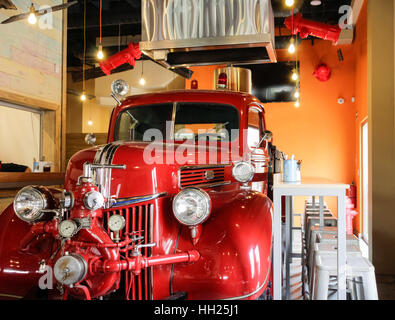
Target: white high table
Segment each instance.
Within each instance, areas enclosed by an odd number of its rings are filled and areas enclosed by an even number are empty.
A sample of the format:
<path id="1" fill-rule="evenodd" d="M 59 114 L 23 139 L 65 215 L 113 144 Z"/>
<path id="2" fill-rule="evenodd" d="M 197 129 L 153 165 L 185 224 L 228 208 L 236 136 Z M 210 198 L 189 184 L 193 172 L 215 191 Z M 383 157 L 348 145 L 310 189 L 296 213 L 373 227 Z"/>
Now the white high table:
<path id="1" fill-rule="evenodd" d="M 292 239 L 293 210 L 292 205 L 294 196 L 318 196 L 320 200 L 320 226 L 324 227 L 323 220 L 323 196 L 332 196 L 337 197 L 338 221 L 337 220 L 338 236 L 338 296 L 338 300 L 346 300 L 346 209 L 345 204 L 346 198 L 346 191 L 350 186 L 346 184 L 336 183 L 326 179 L 316 178 L 306 178 L 299 182 L 295 183 L 279 182 L 274 182 L 273 189 L 274 212 L 273 223 L 274 242 L 273 247 L 273 291 L 275 300 L 282 300 L 282 272 L 283 268 L 282 259 L 282 205 L 281 198 L 284 196 L 286 200 L 286 215 L 287 227 L 285 232 L 287 240 L 287 253 L 286 258 L 289 265 L 289 247 L 293 248 L 290 239 Z M 286 284 L 289 290 L 289 277 Z M 288 294 L 286 298 L 290 298 Z"/>

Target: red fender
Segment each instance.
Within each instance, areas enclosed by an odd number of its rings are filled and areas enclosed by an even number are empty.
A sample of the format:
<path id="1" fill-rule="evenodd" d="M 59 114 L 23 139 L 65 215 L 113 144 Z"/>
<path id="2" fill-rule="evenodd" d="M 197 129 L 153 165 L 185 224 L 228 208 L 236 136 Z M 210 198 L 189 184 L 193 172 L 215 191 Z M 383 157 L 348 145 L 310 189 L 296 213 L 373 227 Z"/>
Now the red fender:
<path id="1" fill-rule="evenodd" d="M 264 292 L 270 280 L 272 240 L 272 203 L 269 198 L 261 193 L 250 191 L 242 191 L 233 197 L 233 201 L 217 210 L 212 211 L 211 217 L 203 225 L 201 238 L 195 247 L 191 242 L 190 229 L 183 227 L 178 248 L 180 251 L 195 249 L 201 254 L 201 258 L 192 265 L 174 265 L 174 292 L 188 292 L 188 299 L 207 299 L 207 292 L 210 292 L 210 299 L 225 299 L 229 298 L 244 299 L 256 299 Z"/>
<path id="2" fill-rule="evenodd" d="M 35 248 L 32 243 L 27 252 L 21 250 L 20 243 L 25 236 L 30 233 L 31 225 L 19 219 L 14 212 L 13 205 L 11 205 L 0 214 L 0 299 L 16 299 L 25 297 L 31 289 L 38 286 L 39 280 L 42 275 L 39 271 L 39 264 L 42 259 L 48 259 L 53 249 L 53 238 L 44 236 L 42 241 L 35 241 L 39 247 Z M 37 240 L 36 235 L 32 240 Z"/>

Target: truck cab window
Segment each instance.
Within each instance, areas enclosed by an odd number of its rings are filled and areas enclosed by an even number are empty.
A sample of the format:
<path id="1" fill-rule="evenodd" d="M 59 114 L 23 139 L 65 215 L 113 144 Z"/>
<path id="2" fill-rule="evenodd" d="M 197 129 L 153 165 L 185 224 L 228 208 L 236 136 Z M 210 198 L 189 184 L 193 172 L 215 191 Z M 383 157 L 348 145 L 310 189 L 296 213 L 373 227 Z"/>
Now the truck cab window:
<path id="1" fill-rule="evenodd" d="M 174 128 L 174 138 L 176 141 L 189 140 L 229 141 L 238 138 L 239 122 L 239 113 L 237 109 L 230 105 L 215 103 L 206 103 L 202 102 L 196 103 L 182 102 L 176 104 L 176 110 Z M 166 125 L 172 125 L 173 103 L 168 104 L 148 105 L 132 107 L 123 111 L 118 117 L 117 123 L 115 128 L 114 139 L 124 141 L 146 141 L 148 135 L 144 138 L 144 134 L 150 129 L 156 129 L 158 134 L 160 133 L 165 140 L 166 138 Z M 158 140 L 158 135 L 155 133 L 155 140 Z M 232 136 L 232 129 L 234 131 Z"/>
<path id="2" fill-rule="evenodd" d="M 262 133 L 264 129 L 263 127 L 262 116 L 262 112 L 260 109 L 253 107 L 252 106 L 249 110 L 248 115 L 248 125 L 247 142 L 250 149 L 257 147 L 257 146 L 260 141 L 262 137 Z"/>
<path id="3" fill-rule="evenodd" d="M 115 130 L 114 139 L 124 141 L 144 141 L 144 135 L 148 129 L 155 129 L 162 134 L 164 140 L 166 136 L 166 122 L 171 121 L 172 119 L 173 103 L 168 103 L 166 104 L 161 104 L 138 106 L 127 109 L 122 112 L 118 118 Z"/>
<path id="4" fill-rule="evenodd" d="M 230 141 L 235 139 L 239 134 L 232 134 L 232 130 L 239 130 L 239 116 L 238 111 L 234 106 L 215 103 L 183 103 L 185 102 L 177 104 L 175 123 L 175 140 L 185 140 L 189 139 L 211 141 Z"/>

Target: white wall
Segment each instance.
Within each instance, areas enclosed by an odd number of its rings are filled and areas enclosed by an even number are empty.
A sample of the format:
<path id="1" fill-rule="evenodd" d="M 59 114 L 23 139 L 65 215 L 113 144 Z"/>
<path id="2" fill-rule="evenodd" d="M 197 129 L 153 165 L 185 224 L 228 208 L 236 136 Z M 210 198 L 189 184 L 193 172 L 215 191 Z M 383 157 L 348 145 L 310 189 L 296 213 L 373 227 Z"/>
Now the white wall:
<path id="1" fill-rule="evenodd" d="M 27 166 L 33 169 L 33 158 L 39 159 L 40 155 L 41 118 L 41 114 L 18 109 L 7 107 L 0 102 L 0 160 L 4 163 L 14 163 Z"/>

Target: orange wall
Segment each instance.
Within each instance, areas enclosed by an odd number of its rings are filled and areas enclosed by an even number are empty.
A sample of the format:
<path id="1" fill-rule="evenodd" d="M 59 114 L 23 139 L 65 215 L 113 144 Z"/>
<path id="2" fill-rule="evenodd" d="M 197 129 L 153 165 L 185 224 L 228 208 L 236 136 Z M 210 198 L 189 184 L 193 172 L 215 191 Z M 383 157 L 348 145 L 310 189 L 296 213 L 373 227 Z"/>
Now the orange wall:
<path id="1" fill-rule="evenodd" d="M 194 72 L 193 75 L 190 80 L 186 80 L 186 89 L 190 89 L 191 87 L 191 81 L 196 80 L 198 80 L 198 89 L 203 90 L 212 90 L 213 88 L 214 72 L 215 69 L 220 68 L 223 66 L 216 65 L 215 66 L 193 67 L 189 69 Z"/>
<path id="2" fill-rule="evenodd" d="M 367 92 L 366 4 L 363 9 L 357 26 L 355 43 L 353 45 L 333 46 L 331 42 L 322 40 L 308 41 L 303 41 L 298 51 L 300 66 L 301 91 L 300 108 L 295 108 L 294 103 L 270 103 L 265 105 L 267 127 L 274 133 L 274 144 L 281 150 L 290 155 L 294 154 L 297 159 L 302 160 L 302 176 L 307 177 L 321 177 L 350 184 L 355 181 L 359 190 L 359 130 L 361 122 L 367 115 Z M 212 89 L 213 72 L 216 66 L 196 67 L 190 68 L 195 72 L 191 80 L 195 79 L 199 80 L 199 89 Z M 326 82 L 320 82 L 312 75 L 315 67 L 322 62 L 328 63 L 332 70 L 332 75 L 330 80 Z M 296 57 L 289 57 L 287 51 L 277 51 L 279 61 L 292 60 Z M 335 199 L 325 199 L 336 213 L 336 204 Z M 337 52 L 338 48 L 342 50 L 344 61 L 339 62 Z M 361 223 L 358 217 L 355 222 L 356 231 L 361 231 Z M 337 102 L 339 97 L 345 99 L 345 103 L 341 105 Z M 186 88 L 190 88 L 190 82 L 186 81 Z M 352 96 L 357 100 L 352 102 Z M 358 119 L 355 118 L 358 110 Z"/>

